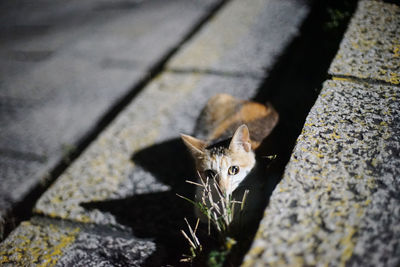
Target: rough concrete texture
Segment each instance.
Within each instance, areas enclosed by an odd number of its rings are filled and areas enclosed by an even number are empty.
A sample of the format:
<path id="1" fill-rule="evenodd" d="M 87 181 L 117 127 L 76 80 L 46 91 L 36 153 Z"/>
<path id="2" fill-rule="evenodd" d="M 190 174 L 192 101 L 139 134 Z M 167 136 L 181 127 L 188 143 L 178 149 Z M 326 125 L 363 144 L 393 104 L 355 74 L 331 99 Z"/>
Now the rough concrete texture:
<path id="1" fill-rule="evenodd" d="M 63 254 L 66 250 L 75 240 L 80 230 L 79 228 L 59 227 L 51 224 L 45 227 L 33 224 L 30 222 L 23 222 L 16 230 L 12 232 L 8 239 L 0 244 L 0 262 L 1 266 L 53 266 Z"/>
<path id="2" fill-rule="evenodd" d="M 329 70 L 329 74 L 336 75 L 353 76 L 359 78 L 365 78 L 383 81 L 396 85 L 400 84 L 400 8 L 398 5 L 374 1 L 360 1 L 357 11 L 354 15 L 342 42 L 339 50 Z"/>
<path id="3" fill-rule="evenodd" d="M 155 246 L 153 242 L 135 238 L 128 232 L 123 232 L 91 226 L 78 225 L 70 223 L 34 218 L 31 221 L 22 223 L 10 236 L 11 237 L 0 245 L 0 266 L 7 266 L 103 266 L 141 266 L 146 259 L 154 252 Z"/>
<path id="4" fill-rule="evenodd" d="M 0 216 L 4 216 L 7 210 L 25 197 L 28 192 L 46 178 L 49 171 L 66 155 L 75 149 L 78 142 L 96 126 L 104 114 L 142 80 L 148 76 L 150 69 L 180 43 L 193 26 L 209 13 L 211 8 L 217 4 L 219 0 L 201 1 L 174 0 L 166 2 L 161 0 L 145 1 L 114 1 L 109 3 L 102 1 L 53 1 L 41 0 L 34 3 L 16 1 L 1 1 L 0 52 L 0 165 L 7 165 L 0 170 Z"/>
<path id="5" fill-rule="evenodd" d="M 218 16 L 212 19 L 201 31 L 198 35 L 185 45 L 169 63 L 167 68 L 178 71 L 189 71 L 194 70 L 215 73 L 222 73 L 226 75 L 250 75 L 262 77 L 271 69 L 277 58 L 281 55 L 282 51 L 293 39 L 298 33 L 302 22 L 310 10 L 306 1 L 291 0 L 287 1 L 271 0 L 255 0 L 250 5 L 245 1 L 231 1 Z"/>
<path id="6" fill-rule="evenodd" d="M 90 233 L 82 232 L 76 237 L 75 241 L 63 254 L 55 266 L 59 267 L 76 266 L 86 267 L 109 266 L 142 266 L 148 257 L 155 251 L 156 247 L 152 241 L 148 241 L 138 240 L 127 234 L 118 236 L 112 236 L 96 233 Z"/>
<path id="7" fill-rule="evenodd" d="M 305 265 L 326 266 L 343 266 L 347 265 L 364 266 L 398 266 L 400 262 L 400 176 L 400 88 L 392 86 L 361 84 L 344 81 L 327 81 L 316 103 L 310 112 L 285 172 L 283 179 L 274 191 L 266 210 L 255 240 L 244 261 L 244 266 L 280 266 L 284 265 L 293 266 Z"/>
<path id="8" fill-rule="evenodd" d="M 89 202 L 126 197 L 135 194 L 141 194 L 169 190 L 168 185 L 160 182 L 155 175 L 138 166 L 132 158 L 134 154 L 152 145 L 159 144 L 178 137 L 180 133 L 192 133 L 196 119 L 207 100 L 217 92 L 229 93 L 240 98 L 249 98 L 255 93 L 261 81 L 250 78 L 242 78 L 224 77 L 200 74 L 187 75 L 183 74 L 164 73 L 158 77 L 147 87 L 135 99 L 80 157 L 38 201 L 35 210 L 46 215 L 85 222 L 108 223 L 115 224 L 115 219 L 111 214 L 103 213 L 96 209 L 89 211 L 79 205 L 84 202 Z M 189 177 L 174 177 L 183 180 Z"/>

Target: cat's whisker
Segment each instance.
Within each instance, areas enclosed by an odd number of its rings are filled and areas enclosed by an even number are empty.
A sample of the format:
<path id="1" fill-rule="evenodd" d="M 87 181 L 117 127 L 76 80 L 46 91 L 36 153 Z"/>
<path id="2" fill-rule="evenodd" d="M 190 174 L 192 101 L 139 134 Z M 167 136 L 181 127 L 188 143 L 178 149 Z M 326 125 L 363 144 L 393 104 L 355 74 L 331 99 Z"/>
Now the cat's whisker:
<path id="1" fill-rule="evenodd" d="M 194 185 L 202 187 L 203 185 L 199 183 L 194 182 L 189 180 L 186 180 L 184 181 L 190 184 L 194 184 Z"/>

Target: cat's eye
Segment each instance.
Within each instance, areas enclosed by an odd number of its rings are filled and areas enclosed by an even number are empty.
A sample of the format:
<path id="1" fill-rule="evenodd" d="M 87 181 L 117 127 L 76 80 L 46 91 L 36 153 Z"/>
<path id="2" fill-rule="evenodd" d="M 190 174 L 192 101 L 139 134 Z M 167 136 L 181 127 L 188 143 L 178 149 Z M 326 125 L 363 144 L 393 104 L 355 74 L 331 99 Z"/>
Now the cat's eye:
<path id="1" fill-rule="evenodd" d="M 231 175 L 236 175 L 239 171 L 239 166 L 230 166 L 228 170 L 228 174 Z"/>
<path id="2" fill-rule="evenodd" d="M 212 179 L 216 177 L 216 172 L 212 170 L 207 170 L 204 172 L 206 177 L 210 179 Z"/>

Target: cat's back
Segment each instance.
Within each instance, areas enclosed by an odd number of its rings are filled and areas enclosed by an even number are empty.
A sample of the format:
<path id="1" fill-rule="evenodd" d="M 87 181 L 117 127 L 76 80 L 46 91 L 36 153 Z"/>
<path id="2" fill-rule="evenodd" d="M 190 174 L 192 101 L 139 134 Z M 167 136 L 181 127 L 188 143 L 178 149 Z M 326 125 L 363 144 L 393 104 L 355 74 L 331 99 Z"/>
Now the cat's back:
<path id="1" fill-rule="evenodd" d="M 243 124 L 247 125 L 249 129 L 252 143 L 252 148 L 256 149 L 265 137 L 269 135 L 272 130 L 278 122 L 279 116 L 275 109 L 269 104 L 263 104 L 251 101 L 238 99 L 228 94 L 217 94 L 210 99 L 202 111 L 197 122 L 195 131 L 195 135 L 210 142 L 230 138 L 238 127 Z"/>

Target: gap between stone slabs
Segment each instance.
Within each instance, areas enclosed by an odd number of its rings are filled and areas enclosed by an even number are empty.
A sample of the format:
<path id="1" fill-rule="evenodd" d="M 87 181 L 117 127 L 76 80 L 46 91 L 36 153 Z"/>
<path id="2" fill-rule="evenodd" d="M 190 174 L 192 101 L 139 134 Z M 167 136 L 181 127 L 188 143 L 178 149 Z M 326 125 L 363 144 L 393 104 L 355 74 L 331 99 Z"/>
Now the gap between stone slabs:
<path id="1" fill-rule="evenodd" d="M 333 80 L 326 81 L 316 103 L 310 112 L 281 182 L 274 191 L 254 242 L 244 261 L 243 266 L 256 266 L 309 265 L 322 266 L 326 264 L 372 266 L 398 266 L 400 259 L 399 243 L 400 237 L 400 199 L 398 195 L 400 188 L 400 156 L 400 103 L 399 99 L 400 89 L 396 80 L 389 78 L 398 75 L 400 60 L 396 55 L 393 45 L 397 42 L 399 18 L 399 6 L 376 1 L 360 1 L 357 9 L 330 70 Z M 382 68 L 392 71 L 383 73 Z M 355 39 L 359 45 L 351 44 Z M 344 68 L 350 71 L 343 74 Z"/>

